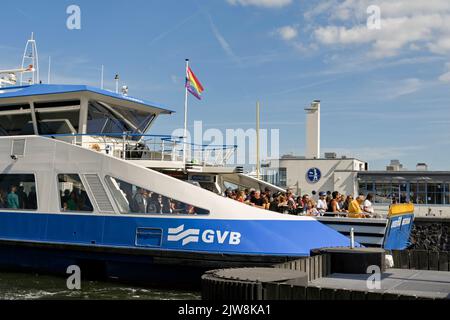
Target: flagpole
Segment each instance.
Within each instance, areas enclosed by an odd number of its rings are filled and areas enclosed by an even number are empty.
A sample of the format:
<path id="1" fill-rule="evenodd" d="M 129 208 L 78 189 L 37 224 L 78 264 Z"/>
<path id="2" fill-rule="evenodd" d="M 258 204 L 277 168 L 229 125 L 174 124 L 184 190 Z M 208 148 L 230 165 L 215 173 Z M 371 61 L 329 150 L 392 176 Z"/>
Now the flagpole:
<path id="1" fill-rule="evenodd" d="M 257 141 L 256 142 L 256 171 L 257 179 L 260 179 L 260 132 L 260 103 L 261 102 L 257 101 L 256 110 L 256 137 Z"/>
<path id="2" fill-rule="evenodd" d="M 186 164 L 186 159 L 187 153 L 186 155 L 187 139 L 187 123 L 188 103 L 188 89 L 186 85 L 185 86 L 185 99 L 184 118 L 184 125 L 183 144 L 183 166 L 187 165 Z M 189 65 L 189 59 L 186 59 L 186 77 L 187 77 Z"/>

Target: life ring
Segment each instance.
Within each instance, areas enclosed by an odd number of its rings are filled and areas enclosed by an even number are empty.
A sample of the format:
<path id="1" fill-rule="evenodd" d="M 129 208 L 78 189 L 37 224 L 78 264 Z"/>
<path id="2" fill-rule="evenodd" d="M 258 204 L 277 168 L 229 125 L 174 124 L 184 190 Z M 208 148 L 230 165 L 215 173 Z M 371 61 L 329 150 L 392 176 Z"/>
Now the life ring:
<path id="1" fill-rule="evenodd" d="M 91 144 L 91 149 L 96 151 L 99 152 L 101 151 L 101 149 L 99 145 L 97 144 L 93 144 L 92 146 Z"/>

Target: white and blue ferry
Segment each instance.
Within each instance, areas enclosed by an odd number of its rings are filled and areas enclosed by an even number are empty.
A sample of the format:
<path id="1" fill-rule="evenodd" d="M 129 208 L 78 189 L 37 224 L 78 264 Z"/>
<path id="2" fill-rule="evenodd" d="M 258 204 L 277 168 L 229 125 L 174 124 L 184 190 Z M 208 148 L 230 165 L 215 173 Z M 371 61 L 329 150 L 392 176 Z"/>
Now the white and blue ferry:
<path id="1" fill-rule="evenodd" d="M 190 161 L 188 165 L 181 158 L 180 140 L 175 137 L 150 135 L 149 129 L 159 115 L 172 114 L 170 110 L 157 104 L 85 85 L 57 85 L 36 84 L 23 86 L 0 88 L 0 264 L 2 268 L 23 269 L 64 273 L 69 265 L 78 265 L 85 274 L 93 273 L 111 278 L 170 284 L 180 284 L 197 278 L 204 270 L 224 267 L 266 265 L 308 255 L 311 249 L 334 246 L 346 246 L 350 243 L 346 237 L 312 218 L 279 214 L 252 207 L 221 196 L 211 191 L 222 186 L 228 173 L 236 179 L 263 186 L 264 182 L 243 175 L 236 169 Z M 191 152 L 189 159 L 205 156 Z"/>

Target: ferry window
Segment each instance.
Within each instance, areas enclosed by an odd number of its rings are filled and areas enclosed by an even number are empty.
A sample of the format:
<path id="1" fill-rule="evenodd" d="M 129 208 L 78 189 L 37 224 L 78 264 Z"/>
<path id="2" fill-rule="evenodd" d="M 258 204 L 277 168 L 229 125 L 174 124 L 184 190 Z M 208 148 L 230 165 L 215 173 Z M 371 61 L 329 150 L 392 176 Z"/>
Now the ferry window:
<path id="1" fill-rule="evenodd" d="M 58 179 L 60 202 L 61 211 L 68 212 L 93 212 L 93 207 L 85 188 L 78 174 L 59 174 Z"/>
<path id="2" fill-rule="evenodd" d="M 134 127 L 132 131 L 134 133 L 140 133 L 145 132 L 148 126 L 155 116 L 155 114 L 146 112 L 144 112 L 132 109 L 115 106 L 111 107 L 117 112 L 121 114 L 124 118 L 129 120 L 133 125 Z"/>
<path id="3" fill-rule="evenodd" d="M 40 134 L 69 134 L 78 132 L 80 108 L 80 101 L 60 101 L 56 102 L 36 103 L 34 105 L 37 122 L 38 130 Z"/>
<path id="4" fill-rule="evenodd" d="M 112 108 L 105 104 L 94 101 L 89 101 L 88 111 L 87 132 L 91 134 L 106 133 L 121 134 L 124 132 L 128 132 L 133 131 L 131 126 L 126 123 L 126 119 L 118 116 L 118 114 L 115 114 Z"/>
<path id="5" fill-rule="evenodd" d="M 107 184 L 122 214 L 159 214 L 202 215 L 209 214 L 209 211 L 204 209 L 193 206 L 159 194 L 138 186 L 129 183 L 109 176 L 107 176 L 106 179 Z"/>
<path id="6" fill-rule="evenodd" d="M 0 111 L 0 136 L 5 136 L 28 135 L 34 135 L 34 132 L 32 124 L 31 112 L 28 110 L 18 110 L 14 111 Z"/>
<path id="7" fill-rule="evenodd" d="M 0 208 L 6 208 L 12 210 L 37 210 L 37 199 L 35 178 L 33 174 L 0 174 Z"/>

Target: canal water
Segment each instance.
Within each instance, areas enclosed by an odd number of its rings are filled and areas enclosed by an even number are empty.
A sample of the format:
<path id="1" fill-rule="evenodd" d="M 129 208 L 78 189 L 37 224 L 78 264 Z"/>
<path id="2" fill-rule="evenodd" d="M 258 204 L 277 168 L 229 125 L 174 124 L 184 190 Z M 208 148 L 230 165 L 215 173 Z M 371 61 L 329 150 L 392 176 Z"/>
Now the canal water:
<path id="1" fill-rule="evenodd" d="M 106 300 L 115 299 L 150 300 L 195 300 L 200 299 L 200 292 L 194 292 L 162 289 L 142 288 L 114 283 L 83 280 L 81 284 L 81 290 L 71 290 L 67 289 L 66 278 L 43 275 L 23 273 L 12 273 L 0 272 L 0 300 L 8 300 L 55 299 L 87 299 L 91 300 L 96 299 Z"/>

